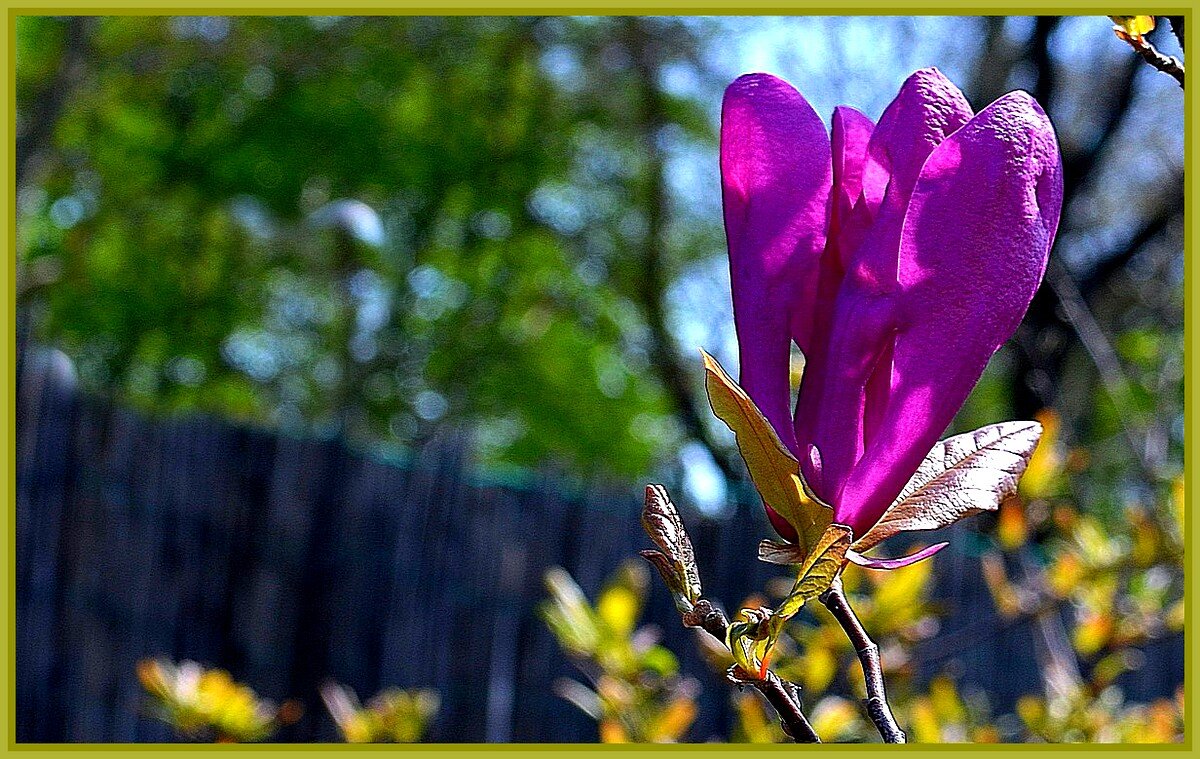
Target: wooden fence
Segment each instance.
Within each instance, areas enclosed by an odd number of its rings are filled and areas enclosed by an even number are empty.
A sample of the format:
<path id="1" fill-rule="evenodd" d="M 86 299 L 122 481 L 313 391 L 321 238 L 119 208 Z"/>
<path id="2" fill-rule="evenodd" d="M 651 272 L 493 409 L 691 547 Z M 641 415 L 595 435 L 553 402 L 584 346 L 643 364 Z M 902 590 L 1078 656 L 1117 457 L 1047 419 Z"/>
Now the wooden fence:
<path id="1" fill-rule="evenodd" d="M 306 716 L 278 736 L 283 740 L 337 740 L 316 691 L 327 678 L 348 684 L 365 697 L 388 685 L 434 688 L 443 702 L 429 737 L 436 741 L 594 741 L 596 726 L 550 691 L 554 678 L 577 675 L 535 614 L 545 568 L 561 564 L 592 594 L 621 561 L 647 545 L 638 523 L 639 492 L 598 490 L 572 498 L 545 480 L 521 487 L 475 478 L 454 437 L 433 441 L 404 464 L 355 451 L 336 441 L 305 439 L 241 427 L 207 417 L 156 421 L 75 391 L 69 361 L 55 351 L 35 347 L 23 353 L 18 368 L 17 465 L 17 738 L 21 741 L 170 741 L 169 730 L 148 717 L 134 672 L 138 659 L 159 654 L 222 666 L 269 698 L 301 698 Z M 998 623 L 967 539 L 956 541 L 936 559 L 938 597 L 948 613 L 938 637 L 914 650 L 918 670 L 924 678 L 950 667 L 964 683 L 985 689 L 997 710 L 1041 687 L 1031 627 Z M 770 567 L 749 559 L 768 527 L 753 503 L 721 521 L 688 514 L 708 591 L 732 605 L 773 575 Z M 646 615 L 704 686 L 694 741 L 727 734 L 731 716 L 727 687 L 707 671 L 657 579 Z M 1146 652 L 1168 666 L 1148 666 L 1126 680 L 1127 695 L 1145 698 L 1170 693 L 1182 679 L 1182 640 L 1171 638 Z"/>

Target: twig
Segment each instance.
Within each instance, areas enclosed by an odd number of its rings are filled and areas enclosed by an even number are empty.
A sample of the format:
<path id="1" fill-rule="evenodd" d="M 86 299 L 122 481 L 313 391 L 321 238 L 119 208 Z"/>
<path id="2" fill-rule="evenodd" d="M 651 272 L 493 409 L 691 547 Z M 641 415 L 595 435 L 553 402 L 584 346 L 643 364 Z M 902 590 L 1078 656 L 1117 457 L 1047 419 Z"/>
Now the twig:
<path id="1" fill-rule="evenodd" d="M 799 700 L 798 689 L 791 683 L 783 681 L 774 671 L 767 670 L 764 678 L 729 678 L 740 687 L 749 684 L 756 688 L 779 714 L 782 727 L 794 741 L 806 743 L 821 743 L 820 738 L 803 713 Z M 728 622 L 726 616 L 707 599 L 702 598 L 697 601 L 693 610 L 682 616 L 684 626 L 700 628 L 726 646 Z"/>
<path id="2" fill-rule="evenodd" d="M 1175 78 L 1180 87 L 1184 88 L 1185 73 L 1184 64 L 1177 58 L 1163 54 L 1159 51 L 1142 35 L 1131 35 L 1118 27 L 1114 29 L 1117 37 L 1125 41 L 1144 60 L 1158 70 Z"/>
<path id="3" fill-rule="evenodd" d="M 829 610 L 844 630 L 855 648 L 863 670 L 867 693 L 864 703 L 869 717 L 886 743 L 906 743 L 906 735 L 896 721 L 887 702 L 881 662 L 878 647 L 869 637 L 845 596 L 840 577 L 837 577 L 831 587 L 818 598 Z"/>
<path id="4" fill-rule="evenodd" d="M 1090 310 L 1071 274 L 1055 257 L 1048 263 L 1046 279 L 1063 308 L 1068 322 L 1076 333 L 1097 370 L 1104 391 L 1118 408 L 1122 407 L 1123 389 L 1132 384 L 1126 375 L 1119 357 Z M 1151 483 L 1156 479 L 1157 464 L 1148 458 L 1144 435 L 1134 428 L 1128 414 L 1121 413 L 1120 420 L 1123 431 L 1133 453 L 1135 462 Z"/>
<path id="5" fill-rule="evenodd" d="M 1167 16 L 1171 27 L 1179 43 L 1181 52 L 1185 49 L 1185 16 Z"/>
<path id="6" fill-rule="evenodd" d="M 676 509 L 664 487 L 659 484 L 646 487 L 646 497 L 641 519 L 644 529 L 660 550 L 648 550 L 640 552 L 657 570 L 671 592 L 685 627 L 701 628 L 727 648 L 728 621 L 724 613 L 703 596 L 692 545 Z M 740 688 L 750 684 L 757 689 L 778 713 L 784 731 L 797 742 L 820 743 L 820 738 L 803 713 L 797 688 L 768 670 L 761 677 L 744 672 L 736 665 L 728 672 L 728 678 Z"/>

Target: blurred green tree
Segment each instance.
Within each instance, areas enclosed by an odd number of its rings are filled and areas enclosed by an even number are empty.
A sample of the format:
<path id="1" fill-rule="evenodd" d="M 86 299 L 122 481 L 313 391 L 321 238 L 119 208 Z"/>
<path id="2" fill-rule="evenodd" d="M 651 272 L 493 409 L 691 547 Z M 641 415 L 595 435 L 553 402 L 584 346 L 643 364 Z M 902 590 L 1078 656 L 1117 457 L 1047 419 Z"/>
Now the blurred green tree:
<path id="1" fill-rule="evenodd" d="M 721 87 L 746 68 L 767 68 L 800 83 L 823 115 L 843 101 L 877 115 L 908 71 L 934 62 L 960 81 L 976 109 L 1013 87 L 1032 91 L 1056 123 L 1066 165 L 1067 202 L 1047 281 L 1016 339 L 998 354 L 955 429 L 1057 409 L 1066 441 L 1089 456 L 1075 495 L 1093 511 L 1116 518 L 1129 496 L 1157 502 L 1182 466 L 1182 95 L 1172 79 L 1143 65 L 1101 17 L 861 18 L 21 17 L 17 24 L 18 298 L 23 327 L 73 357 L 84 386 L 157 411 L 205 410 L 246 420 L 416 446 L 441 427 L 467 425 L 485 462 L 555 466 L 563 473 L 667 480 L 698 468 L 727 483 L 744 479 L 728 437 L 706 411 L 695 346 L 704 345 L 734 367 L 714 141 Z M 1166 53 L 1180 53 L 1165 22 L 1148 36 Z"/>
<path id="2" fill-rule="evenodd" d="M 636 477 L 678 436 L 663 374 L 653 372 L 654 330 L 665 330 L 657 300 L 668 273 L 645 277 L 661 222 L 639 211 L 659 185 L 660 168 L 644 152 L 638 102 L 659 91 L 637 84 L 648 73 L 613 44 L 639 33 L 642 21 L 499 18 L 21 18 L 18 23 L 22 309 L 77 361 L 83 383 L 151 409 L 203 409 L 238 417 L 414 443 L 444 424 L 469 419 L 478 424 L 485 457 L 521 464 L 558 460 L 568 471 Z M 700 139 L 710 126 L 694 103 L 661 103 Z M 695 47 L 683 26 L 670 24 L 683 51 Z M 613 75 L 579 79 L 597 64 Z M 693 245 L 671 249 L 686 258 Z"/>

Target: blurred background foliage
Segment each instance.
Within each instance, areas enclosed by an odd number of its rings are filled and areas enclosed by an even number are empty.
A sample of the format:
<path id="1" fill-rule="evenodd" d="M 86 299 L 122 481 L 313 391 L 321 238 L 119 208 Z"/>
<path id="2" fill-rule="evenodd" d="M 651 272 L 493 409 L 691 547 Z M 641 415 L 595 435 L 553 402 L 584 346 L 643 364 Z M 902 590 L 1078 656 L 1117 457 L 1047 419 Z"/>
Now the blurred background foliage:
<path id="1" fill-rule="evenodd" d="M 356 693 L 349 687 L 330 682 L 321 689 L 322 698 L 344 741 L 348 743 L 415 743 L 424 738 L 430 723 L 438 712 L 440 701 L 437 692 L 426 689 L 387 688 L 369 700 L 365 706 L 360 702 Z"/>
<path id="2" fill-rule="evenodd" d="M 209 411 L 242 420 L 414 447 L 443 427 L 469 428 L 483 463 L 559 467 L 564 477 L 683 480 L 691 499 L 716 509 L 732 484 L 745 488 L 727 434 L 706 414 L 694 351 L 700 344 L 735 365 L 720 215 L 715 142 L 721 90 L 737 73 L 765 67 L 794 81 L 826 118 L 836 103 L 851 103 L 875 118 L 910 70 L 935 63 L 960 84 L 977 109 L 1010 88 L 1027 88 L 1044 104 L 1058 128 L 1066 163 L 1067 204 L 1048 280 L 1018 338 L 1001 352 L 962 417 L 963 427 L 1055 407 L 1071 442 L 1083 444 L 1087 509 L 1116 516 L 1131 490 L 1144 498 L 1180 471 L 1182 440 L 1182 91 L 1129 53 L 1104 18 L 664 18 L 20 17 L 17 26 L 19 308 L 24 329 L 74 358 L 83 386 L 159 412 Z M 1150 36 L 1165 52 L 1179 52 L 1164 22 Z"/>
<path id="3" fill-rule="evenodd" d="M 269 700 L 261 699 L 249 686 L 235 681 L 226 670 L 207 667 L 188 659 L 177 664 L 165 658 L 142 660 L 138 665 L 137 676 L 148 697 L 147 704 L 152 714 L 173 728 L 180 737 L 192 741 L 227 743 L 256 742 L 266 740 L 280 727 L 296 721 L 304 710 L 299 702 L 288 700 L 278 707 Z"/>
<path id="4" fill-rule="evenodd" d="M 889 700 L 910 741 L 920 743 L 1079 742 L 1134 743 L 1182 742 L 1184 726 L 1184 689 L 1149 703 L 1127 703 L 1119 678 L 1148 664 L 1143 646 L 1183 631 L 1183 480 L 1154 520 L 1147 509 L 1131 509 L 1123 527 L 1106 528 L 1101 521 L 1081 513 L 1060 488 L 1065 476 L 1054 417 L 1044 416 L 1048 432 L 1018 494 L 1003 505 L 996 541 L 983 549 L 984 574 L 1000 616 L 959 634 L 966 645 L 977 645 L 1006 625 L 1031 624 L 1035 631 L 1033 652 L 1043 679 L 1018 699 L 1011 714 L 998 711 L 981 688 L 961 688 L 954 673 L 954 642 L 940 639 L 934 656 L 943 669 L 931 678 L 918 678 L 921 643 L 935 640 L 947 609 L 933 598 L 934 559 L 889 572 L 849 565 L 843 575 L 848 598 L 880 650 Z M 675 678 L 674 659 L 655 643 L 659 631 L 635 626 L 646 591 L 646 569 L 629 563 L 613 573 L 592 607 L 568 574 L 556 568 L 548 572 L 544 619 L 562 647 L 589 677 L 595 691 L 572 681 L 557 691 L 598 721 L 603 742 L 678 742 L 696 709 L 697 682 Z M 809 720 L 825 742 L 878 742 L 878 733 L 856 702 L 866 697 L 861 665 L 849 639 L 820 604 L 810 604 L 791 625 L 772 656 L 772 670 L 800 687 Z M 774 712 L 755 691 L 729 688 L 737 717 L 728 737 L 737 742 L 766 743 L 788 742 Z M 698 629 L 694 641 L 715 674 L 722 675 L 735 661 L 727 648 Z M 760 608 L 785 598 L 795 578 L 780 576 L 770 580 L 762 595 L 743 599 L 738 608 Z M 633 721 L 633 729 L 605 729 L 618 718 Z M 1039 547 L 1028 540 L 1035 530 L 1045 536 Z"/>
<path id="5" fill-rule="evenodd" d="M 546 571 L 545 584 L 549 596 L 539 611 L 562 648 L 587 678 L 591 687 L 565 677 L 553 683 L 556 692 L 598 722 L 600 740 L 607 743 L 648 742 L 680 742 L 694 722 L 698 710 L 695 700 L 700 684 L 693 678 L 680 676 L 678 658 L 658 642 L 661 631 L 650 626 L 636 627 L 648 590 L 649 572 L 639 560 L 630 559 L 612 574 L 592 605 L 567 571 L 556 566 Z"/>
<path id="6" fill-rule="evenodd" d="M 509 472 L 552 471 L 561 483 L 665 481 L 684 503 L 719 518 L 731 501 L 752 498 L 728 433 L 707 413 L 696 346 L 736 368 L 718 184 L 716 138 L 722 88 L 745 70 L 769 70 L 794 82 L 825 118 L 841 102 L 877 117 L 911 70 L 934 64 L 960 85 L 977 110 L 1010 88 L 1027 89 L 1043 104 L 1057 128 L 1065 163 L 1065 211 L 1046 280 L 1017 336 L 997 354 L 953 429 L 1038 416 L 1050 432 L 1019 500 L 970 528 L 998 609 L 1017 618 L 1052 619 L 1046 609 L 1067 609 L 1072 628 L 1047 639 L 1046 689 L 1022 702 L 1019 715 L 994 717 L 979 694 L 958 694 L 952 675 L 911 690 L 903 678 L 905 644 L 924 635 L 937 610 L 895 600 L 920 594 L 928 564 L 859 581 L 854 591 L 890 666 L 902 718 L 919 740 L 1104 739 L 1175 735 L 1180 704 L 1124 705 L 1112 682 L 1149 637 L 1171 634 L 1182 620 L 1183 318 L 1183 93 L 1173 80 L 1140 62 L 1103 17 L 670 18 L 18 17 L 16 26 L 18 331 L 69 355 L 81 387 L 156 414 L 209 413 L 272 428 L 413 450 L 444 430 L 466 431 L 479 465 Z M 626 602 L 620 624 L 558 576 L 548 618 L 578 612 L 608 631 L 594 641 L 563 643 L 573 658 L 592 662 L 615 639 L 621 655 L 592 666 L 593 686 L 562 686 L 609 725 L 606 737 L 669 739 L 686 731 L 687 676 L 632 626 L 638 603 Z M 851 658 L 824 626 L 796 627 L 796 664 L 815 720 L 848 739 L 865 737 L 844 672 Z M 642 724 L 623 724 L 607 711 L 646 670 L 654 677 Z M 739 736 L 776 740 L 777 730 L 744 694 Z M 1168 55 L 1183 56 L 1170 24 L 1162 20 L 1148 38 Z M 630 571 L 616 584 L 639 598 L 641 583 Z"/>

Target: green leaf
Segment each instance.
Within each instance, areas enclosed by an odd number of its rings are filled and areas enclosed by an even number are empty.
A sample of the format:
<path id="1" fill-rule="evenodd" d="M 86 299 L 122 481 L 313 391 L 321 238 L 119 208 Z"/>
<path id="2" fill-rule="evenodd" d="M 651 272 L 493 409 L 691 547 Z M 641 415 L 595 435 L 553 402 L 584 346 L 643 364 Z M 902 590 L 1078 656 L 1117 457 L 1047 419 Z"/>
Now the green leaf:
<path id="1" fill-rule="evenodd" d="M 832 523 L 822 534 L 801 564 L 798 577 L 791 590 L 775 612 L 761 622 L 754 632 L 761 636 L 765 631 L 765 641 L 743 651 L 742 655 L 748 657 L 752 654 L 758 657 L 761 669 L 752 669 L 739 658 L 739 652 L 734 650 L 735 659 L 748 672 L 759 672 L 760 678 L 764 673 L 769 654 L 782 632 L 786 622 L 798 612 L 807 601 L 818 596 L 829 588 L 847 561 L 846 554 L 852 539 L 852 532 L 849 527 Z M 775 550 L 779 545 L 765 541 L 760 546 L 760 559 L 765 551 L 773 558 L 780 558 L 783 564 L 788 556 L 785 552 Z M 739 643 L 745 647 L 749 645 L 745 640 L 739 639 Z M 731 633 L 730 647 L 733 651 L 733 637 Z M 749 638 L 748 633 L 742 633 L 743 638 Z"/>
<path id="2" fill-rule="evenodd" d="M 815 598 L 828 589 L 846 562 L 846 553 L 852 539 L 852 532 L 849 527 L 833 523 L 823 534 L 801 567 L 799 575 L 789 594 L 780 605 L 775 614 L 773 622 L 779 625 L 797 613 L 809 599 Z"/>
<path id="3" fill-rule="evenodd" d="M 761 678 L 765 674 L 767 655 L 775 638 L 770 634 L 772 615 L 769 609 L 753 608 L 742 608 L 727 627 L 727 644 L 737 665 L 749 675 Z"/>
<path id="4" fill-rule="evenodd" d="M 832 508 L 818 499 L 804 481 L 797 461 L 786 448 L 773 428 L 753 401 L 710 354 L 701 350 L 706 372 L 706 388 L 712 410 L 734 433 L 738 447 L 752 480 L 764 502 L 795 529 L 798 537 L 797 543 L 803 555 L 807 556 L 831 523 L 833 514 Z"/>
<path id="5" fill-rule="evenodd" d="M 602 638 L 594 611 L 581 590 L 569 573 L 559 567 L 551 567 L 544 574 L 544 584 L 551 597 L 539 605 L 539 613 L 563 647 L 573 653 L 580 655 L 590 655 L 594 653 Z"/>

